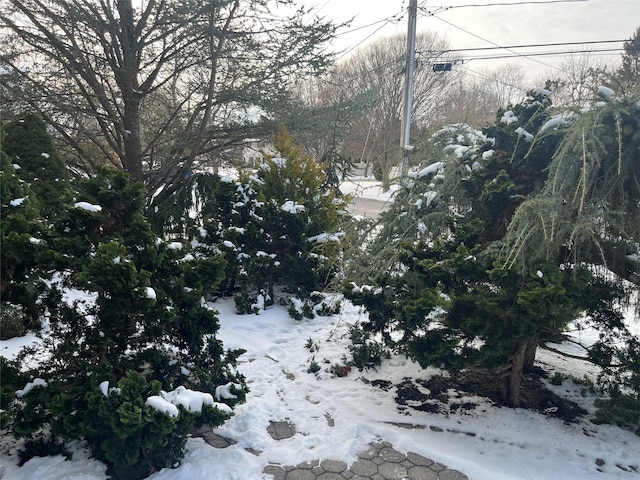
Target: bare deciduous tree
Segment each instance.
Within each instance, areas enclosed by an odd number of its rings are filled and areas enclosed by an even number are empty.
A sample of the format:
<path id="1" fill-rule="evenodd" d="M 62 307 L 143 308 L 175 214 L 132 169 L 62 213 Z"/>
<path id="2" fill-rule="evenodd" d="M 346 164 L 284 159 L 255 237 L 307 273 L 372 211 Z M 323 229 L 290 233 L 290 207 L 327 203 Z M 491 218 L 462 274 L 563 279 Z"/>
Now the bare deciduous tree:
<path id="1" fill-rule="evenodd" d="M 152 193 L 159 185 L 180 181 L 201 155 L 221 150 L 251 134 L 260 124 L 255 120 L 285 98 L 287 81 L 299 74 L 322 71 L 331 59 L 321 48 L 334 34 L 335 26 L 317 17 L 307 21 L 309 9 L 300 8 L 287 19 L 271 13 L 274 7 L 293 5 L 293 0 L 189 0 L 180 2 L 117 0 L 0 0 L 0 16 L 3 45 L 2 67 L 21 76 L 36 92 L 24 100 L 58 131 L 59 136 L 76 154 L 81 168 L 90 169 L 98 161 L 109 162 L 125 170 L 138 180 L 146 180 Z"/>
<path id="2" fill-rule="evenodd" d="M 373 91 L 376 96 L 370 108 L 366 110 L 362 116 L 353 123 L 345 138 L 344 153 L 356 159 L 362 159 L 379 167 L 385 187 L 389 185 L 391 168 L 399 158 L 400 150 L 400 135 L 403 94 L 404 69 L 406 64 L 406 37 L 402 35 L 381 39 L 357 51 L 343 63 L 338 65 L 335 72 L 336 88 L 341 88 L 353 95 Z M 436 62 L 446 62 L 447 41 L 430 33 L 420 33 L 416 40 L 417 64 L 415 68 L 412 124 L 422 128 L 436 120 L 446 101 L 446 93 L 457 76 L 455 70 L 444 73 L 433 71 L 432 64 Z"/>
<path id="3" fill-rule="evenodd" d="M 525 96 L 525 73 L 523 67 L 512 62 L 496 68 L 483 68 L 477 72 L 470 70 L 463 66 L 459 67 L 464 74 L 456 83 L 449 93 L 449 97 L 442 116 L 443 123 L 464 123 L 476 127 L 481 127 L 493 121 L 497 110 L 518 101 Z"/>
<path id="4" fill-rule="evenodd" d="M 554 104 L 558 107 L 583 107 L 593 100 L 594 94 L 603 79 L 607 70 L 607 63 L 590 54 L 570 55 L 560 64 L 559 70 L 554 70 L 538 81 L 539 85 L 544 85 L 548 80 L 554 94 Z"/>

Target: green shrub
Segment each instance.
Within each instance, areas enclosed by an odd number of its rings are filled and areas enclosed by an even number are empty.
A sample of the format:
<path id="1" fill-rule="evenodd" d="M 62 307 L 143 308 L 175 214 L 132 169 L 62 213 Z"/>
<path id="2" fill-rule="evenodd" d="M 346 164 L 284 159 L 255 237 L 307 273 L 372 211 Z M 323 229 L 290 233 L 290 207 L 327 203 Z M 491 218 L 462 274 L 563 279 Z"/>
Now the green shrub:
<path id="1" fill-rule="evenodd" d="M 363 330 L 358 324 L 351 328 L 350 333 L 351 344 L 348 347 L 352 357 L 350 364 L 354 365 L 361 371 L 368 368 L 373 368 L 380 365 L 383 358 L 389 358 L 389 352 L 383 347 L 381 343 L 371 339 L 371 334 Z"/>
<path id="2" fill-rule="evenodd" d="M 551 377 L 549 380 L 550 383 L 557 386 L 562 385 L 563 381 L 565 380 L 566 376 L 559 372 L 555 372 Z"/>
<path id="3" fill-rule="evenodd" d="M 626 395 L 622 394 L 606 399 L 598 399 L 594 402 L 597 408 L 595 422 L 602 423 L 614 424 L 631 430 L 640 436 L 640 398 L 634 395 Z"/>
<path id="4" fill-rule="evenodd" d="M 318 372 L 322 369 L 315 359 L 313 360 L 312 360 L 307 370 L 307 373 L 311 373 L 313 374 Z"/>
<path id="5" fill-rule="evenodd" d="M 15 399 L 15 392 L 24 387 L 28 380 L 28 375 L 20 371 L 18 362 L 14 361 L 10 361 L 1 356 L 0 357 L 0 425 L 6 427 L 11 421 L 8 410 L 11 404 Z"/>
<path id="6" fill-rule="evenodd" d="M 164 395 L 159 381 L 147 382 L 141 373 L 130 371 L 117 382 L 109 381 L 115 376 L 103 366 L 95 372 L 85 375 L 81 384 L 72 386 L 67 382 L 50 381 L 46 387 L 33 389 L 22 397 L 24 404 L 17 419 L 15 431 L 31 440 L 33 445 L 48 445 L 53 449 L 61 444 L 60 439 L 84 439 L 94 457 L 113 467 L 127 478 L 143 478 L 162 468 L 176 466 L 183 457 L 187 431 L 191 426 L 206 424 L 214 427 L 223 423 L 230 415 L 230 408 L 224 405 L 222 410 L 212 405 L 203 407 L 201 411 L 189 411 L 181 406 L 176 408 L 175 415 L 167 414 L 147 404 L 150 397 Z M 50 417 L 50 434 L 40 426 L 40 409 L 44 406 Z M 73 415 L 68 414 L 69 407 L 75 409 Z"/>
<path id="7" fill-rule="evenodd" d="M 94 457 L 105 462 L 115 475 L 126 479 L 142 478 L 161 468 L 175 466 L 182 457 L 189 427 L 204 425 L 215 427 L 230 417 L 232 406 L 245 399 L 244 379 L 233 368 L 240 351 L 225 351 L 216 336 L 219 326 L 215 310 L 204 300 L 220 283 L 226 265 L 221 255 L 201 255 L 186 241 L 165 242 L 154 234 L 144 216 L 144 186 L 133 182 L 122 172 L 101 170 L 93 178 L 82 181 L 77 198 L 102 209 L 73 208 L 65 215 L 59 212 L 58 238 L 51 238 L 51 246 L 59 249 L 57 261 L 63 262 L 69 246 L 74 246 L 72 263 L 61 276 L 65 286 L 93 293 L 93 299 L 86 303 L 67 304 L 55 286 L 39 298 L 48 313 L 49 334 L 37 345 L 25 351 L 25 360 L 36 365 L 30 374 L 46 386 L 35 387 L 10 405 L 11 424 L 14 435 L 26 439 L 24 459 L 45 451 L 56 452 L 69 441 L 83 439 Z M 218 387 L 234 386 L 222 400 L 225 404 L 214 404 L 191 411 L 171 405 L 167 399 L 181 385 L 187 385 L 198 398 L 212 399 Z M 150 396 L 175 412 L 169 415 L 148 405 Z"/>
<path id="8" fill-rule="evenodd" d="M 292 136 L 283 131 L 274 140 L 274 146 L 282 157 L 268 157 L 256 173 L 243 173 L 239 180 L 232 183 L 221 179 L 211 189 L 216 198 L 208 202 L 202 210 L 203 228 L 196 229 L 194 236 L 203 252 L 223 252 L 227 263 L 227 281 L 223 286 L 223 293 L 241 291 L 236 301 L 240 313 L 251 313 L 254 302 L 251 298 L 257 292 L 265 291 L 271 299 L 275 299 L 275 288 L 280 287 L 287 293 L 306 298 L 314 291 L 324 289 L 334 279 L 340 268 L 342 241 L 341 222 L 348 199 L 339 195 L 336 189 L 327 185 L 324 167 L 300 147 L 295 145 Z M 313 313 L 307 310 L 302 316 L 309 316 Z M 291 310 L 292 315 L 301 316 Z"/>

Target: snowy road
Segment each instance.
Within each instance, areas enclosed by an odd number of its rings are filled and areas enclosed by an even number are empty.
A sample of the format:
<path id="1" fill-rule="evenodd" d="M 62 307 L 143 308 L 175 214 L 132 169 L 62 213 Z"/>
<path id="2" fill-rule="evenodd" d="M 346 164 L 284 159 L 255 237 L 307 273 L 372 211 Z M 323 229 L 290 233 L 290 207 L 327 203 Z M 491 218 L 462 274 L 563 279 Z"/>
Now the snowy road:
<path id="1" fill-rule="evenodd" d="M 384 201 L 368 198 L 356 197 L 350 206 L 350 212 L 355 215 L 360 215 L 372 218 L 377 217 L 382 211 L 388 207 L 389 203 L 388 201 Z"/>

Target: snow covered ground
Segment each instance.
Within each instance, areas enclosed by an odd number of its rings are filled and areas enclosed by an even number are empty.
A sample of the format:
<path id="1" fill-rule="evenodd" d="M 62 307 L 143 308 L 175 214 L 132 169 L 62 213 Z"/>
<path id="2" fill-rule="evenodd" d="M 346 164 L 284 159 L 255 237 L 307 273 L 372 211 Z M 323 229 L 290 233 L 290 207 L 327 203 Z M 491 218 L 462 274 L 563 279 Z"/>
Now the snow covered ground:
<path id="1" fill-rule="evenodd" d="M 640 478 L 640 436 L 613 426 L 591 424 L 587 419 L 578 424 L 566 424 L 561 420 L 526 410 L 495 407 L 487 401 L 473 397 L 467 400 L 480 404 L 477 408 L 454 414 L 435 414 L 411 410 L 399 411 L 394 400 L 395 387 L 386 391 L 369 383 L 379 379 L 397 384 L 405 378 L 426 378 L 436 372 L 422 369 L 403 357 L 392 357 L 376 370 L 360 372 L 354 369 L 345 377 L 335 377 L 329 372 L 331 365 L 341 363 L 348 350 L 350 325 L 365 318 L 366 313 L 346 302 L 340 314 L 300 321 L 290 318 L 284 308 L 275 305 L 260 315 L 236 316 L 232 299 L 214 303 L 222 326 L 219 335 L 227 348 L 243 348 L 248 351 L 240 357 L 239 370 L 245 375 L 251 390 L 246 403 L 237 407 L 235 416 L 215 433 L 237 440 L 236 444 L 224 449 L 212 448 L 200 438 L 189 439 L 187 455 L 179 468 L 162 470 L 151 476 L 151 480 L 262 480 L 264 467 L 270 462 L 294 465 L 304 461 L 328 459 L 352 462 L 368 443 L 381 439 L 391 442 L 397 450 L 416 452 L 464 473 L 472 480 L 599 480 Z M 107 478 L 105 465 L 90 458 L 77 446 L 72 461 L 64 461 L 63 457 L 34 458 L 18 469 L 15 455 L 8 456 L 4 450 L 0 459 L 0 478 L 8 480 L 102 480 Z M 581 377 L 594 372 L 575 361 L 542 351 L 538 360 L 547 368 Z M 292 438 L 276 441 L 267 432 L 268 422 L 286 420 L 294 424 L 298 432 Z M 586 409 L 592 409 L 593 397 L 581 397 L 579 385 L 566 381 L 554 390 L 580 402 Z M 32 341 L 33 336 L 0 343 L 0 355 L 12 356 L 21 342 Z M 409 430 L 394 424 L 416 424 L 427 428 Z M 313 360 L 322 367 L 316 374 L 307 372 Z M 640 330 L 638 323 L 629 319 L 638 334 Z M 247 449 L 263 452 L 259 455 L 250 454 Z M 6 436 L 2 445 L 11 444 Z"/>

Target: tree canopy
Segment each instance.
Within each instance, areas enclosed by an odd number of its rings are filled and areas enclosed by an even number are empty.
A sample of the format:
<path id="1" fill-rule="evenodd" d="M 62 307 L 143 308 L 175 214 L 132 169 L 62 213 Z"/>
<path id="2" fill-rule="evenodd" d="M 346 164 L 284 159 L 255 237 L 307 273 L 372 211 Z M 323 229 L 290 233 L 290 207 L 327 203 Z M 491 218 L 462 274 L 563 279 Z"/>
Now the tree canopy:
<path id="1" fill-rule="evenodd" d="M 159 186 L 183 181 L 186 173 L 211 154 L 253 135 L 274 108 L 286 98 L 287 85 L 300 75 L 322 71 L 332 58 L 322 46 L 332 37 L 336 27 L 323 19 L 309 16 L 304 6 L 285 18 L 272 13 L 273 4 L 266 0 L 230 0 L 174 2 L 149 1 L 138 5 L 133 1 L 3 0 L 0 9 L 3 43 L 2 68 L 23 80 L 6 83 L 7 93 L 16 88 L 15 98 L 27 103 L 57 130 L 57 137 L 68 147 L 65 156 L 78 167 L 90 171 L 98 164 L 107 163 L 123 169 L 139 181 L 145 181 L 151 193 Z M 294 5 L 288 0 L 279 4 Z"/>
<path id="2" fill-rule="evenodd" d="M 509 405 L 519 405 L 522 373 L 532 368 L 537 346 L 561 340 L 565 328 L 583 312 L 587 322 L 602 331 L 601 341 L 587 350 L 590 360 L 601 366 L 612 390 L 623 386 L 639 391 L 638 370 L 631 358 L 638 358 L 638 342 L 625 328 L 618 303 L 627 301 L 638 287 L 638 146 L 638 99 L 618 97 L 604 86 L 589 110 L 555 113 L 552 109 L 552 92 L 536 88 L 523 103 L 499 110 L 496 121 L 479 133 L 463 125 L 445 127 L 427 142 L 435 160 L 416 172 L 402 188 L 370 241 L 363 262 L 352 261 L 351 277 L 345 286 L 345 294 L 368 309 L 370 321 L 362 327 L 382 335 L 389 345 L 412 356 L 424 366 L 433 365 L 456 371 L 469 367 L 488 369 L 502 379 L 502 397 Z M 636 284 L 629 290 L 614 278 L 630 280 Z"/>

